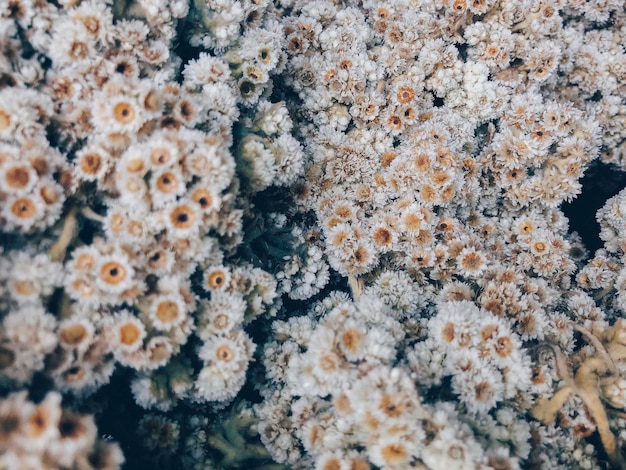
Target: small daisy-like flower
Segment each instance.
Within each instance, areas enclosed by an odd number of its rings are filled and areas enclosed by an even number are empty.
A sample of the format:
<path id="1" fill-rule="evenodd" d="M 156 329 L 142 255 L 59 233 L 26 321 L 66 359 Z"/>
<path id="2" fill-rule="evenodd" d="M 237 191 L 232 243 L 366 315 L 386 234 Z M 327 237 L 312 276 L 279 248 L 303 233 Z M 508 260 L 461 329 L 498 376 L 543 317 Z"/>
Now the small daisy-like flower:
<path id="1" fill-rule="evenodd" d="M 150 167 L 150 163 L 155 164 L 148 157 L 145 147 L 140 145 L 134 145 L 125 151 L 117 165 L 117 172 L 132 174 L 142 177 L 146 174 Z M 157 153 L 156 157 L 158 161 L 160 155 Z"/>
<path id="2" fill-rule="evenodd" d="M 200 209 L 196 203 L 190 200 L 182 199 L 165 210 L 165 221 L 166 227 L 172 236 L 176 238 L 185 238 L 197 232 L 200 226 Z"/>
<path id="3" fill-rule="evenodd" d="M 455 301 L 472 300 L 473 294 L 471 287 L 467 284 L 462 282 L 455 281 L 447 284 L 444 287 L 440 292 L 439 299 L 444 302 L 449 301 Z"/>
<path id="4" fill-rule="evenodd" d="M 486 269 L 487 263 L 487 259 L 485 255 L 473 248 L 464 248 L 459 254 L 457 258 L 460 271 L 464 276 L 474 277 L 480 275 Z"/>
<path id="5" fill-rule="evenodd" d="M 70 15 L 73 19 L 81 22 L 88 34 L 92 35 L 96 39 L 102 43 L 110 40 L 111 28 L 113 21 L 113 14 L 106 4 L 101 4 L 95 0 L 90 2 L 83 2 L 76 8 L 70 11 Z"/>
<path id="6" fill-rule="evenodd" d="M 190 96 L 179 99 L 175 104 L 172 110 L 173 116 L 179 121 L 191 129 L 202 119 L 202 105 Z"/>
<path id="7" fill-rule="evenodd" d="M 415 90 L 409 86 L 402 86 L 397 89 L 396 97 L 399 103 L 403 104 L 407 104 L 411 102 L 415 98 L 416 94 Z"/>
<path id="8" fill-rule="evenodd" d="M 128 79 L 138 78 L 139 74 L 139 68 L 137 63 L 137 59 L 133 56 L 126 54 L 122 53 L 112 58 L 111 62 L 107 63 L 109 69 L 111 74 L 118 74 Z"/>
<path id="9" fill-rule="evenodd" d="M 251 79 L 245 77 L 240 79 L 237 85 L 237 90 L 238 88 L 240 98 L 244 106 L 252 106 L 257 103 L 264 89 L 263 85 L 254 83 Z"/>
<path id="10" fill-rule="evenodd" d="M 397 240 L 397 234 L 391 229 L 383 225 L 378 225 L 373 228 L 372 235 L 372 241 L 374 245 L 381 251 L 386 251 L 392 248 L 392 247 Z"/>
<path id="11" fill-rule="evenodd" d="M 77 455 L 92 447 L 97 437 L 97 429 L 92 416 L 81 416 L 68 411 L 64 409 L 58 423 L 59 439 L 50 446 L 47 453 L 59 467 L 71 467 L 73 462 Z"/>
<path id="12" fill-rule="evenodd" d="M 317 457 L 315 464 L 314 470 L 341 470 L 350 468 L 347 461 L 344 459 L 341 451 L 337 451 L 333 452 L 324 452 Z"/>
<path id="13" fill-rule="evenodd" d="M 176 164 L 179 158 L 179 152 L 177 147 L 174 142 L 167 138 L 167 135 L 159 136 L 155 136 L 153 135 L 149 144 L 149 150 L 146 152 L 150 162 L 155 168 L 172 166 Z"/>
<path id="14" fill-rule="evenodd" d="M 501 374 L 496 370 L 486 367 L 481 367 L 470 370 L 466 373 L 454 375 L 452 379 L 452 387 L 454 392 L 459 394 L 461 399 L 466 405 L 469 411 L 475 413 L 483 413 L 487 412 L 503 399 L 504 388 Z"/>
<path id="15" fill-rule="evenodd" d="M 185 182 L 182 174 L 175 169 L 171 168 L 164 171 L 153 173 L 150 184 L 151 190 L 152 202 L 155 207 L 160 207 L 167 203 L 172 201 L 185 192 Z"/>
<path id="16" fill-rule="evenodd" d="M 469 7 L 470 11 L 476 15 L 482 15 L 486 13 L 488 9 L 492 2 L 488 0 L 469 0 Z"/>
<path id="17" fill-rule="evenodd" d="M 356 361 L 363 358 L 366 351 L 365 347 L 367 332 L 363 325 L 350 318 L 344 325 L 338 335 L 339 341 L 339 347 L 345 356 L 350 361 Z"/>
<path id="18" fill-rule="evenodd" d="M 87 60 L 94 55 L 95 49 L 95 41 L 83 24 L 70 19 L 61 17 L 54 25 L 51 44 L 54 45 L 48 50 L 48 54 L 56 66 L 70 65 L 82 62 Z"/>
<path id="19" fill-rule="evenodd" d="M 155 40 L 143 45 L 142 45 L 138 52 L 139 59 L 153 65 L 163 65 L 170 57 L 170 51 L 168 45 L 165 41 Z"/>
<path id="20" fill-rule="evenodd" d="M 201 339 L 206 339 L 212 335 L 221 334 L 225 334 L 237 327 L 243 322 L 245 312 L 247 308 L 247 304 L 240 293 L 234 292 L 213 291 L 211 294 L 211 300 L 204 303 L 199 313 L 200 323 L 197 333 Z"/>
<path id="21" fill-rule="evenodd" d="M 107 212 L 106 218 L 104 220 L 104 229 L 108 236 L 112 238 L 119 237 L 123 234 L 126 229 L 126 225 L 128 221 L 128 212 L 125 208 L 121 207 L 119 208 L 113 208 Z M 90 264 L 93 264 L 93 258 Z"/>
<path id="22" fill-rule="evenodd" d="M 71 318 L 61 322 L 58 328 L 59 345 L 67 349 L 71 349 L 86 350 L 89 345 L 94 334 L 94 327 L 92 323 L 85 318 Z"/>
<path id="23" fill-rule="evenodd" d="M 535 239 L 530 244 L 530 250 L 533 254 L 538 255 L 542 255 L 548 252 L 549 250 L 549 240 Z"/>
<path id="24" fill-rule="evenodd" d="M 110 155 L 105 150 L 98 146 L 89 146 L 80 150 L 77 154 L 75 161 L 75 172 L 80 179 L 87 181 L 94 181 L 102 178 L 105 174 L 109 165 Z"/>
<path id="25" fill-rule="evenodd" d="M 50 392 L 43 401 L 36 406 L 26 421 L 25 430 L 25 436 L 28 442 L 29 449 L 36 448 L 40 449 L 49 444 L 50 440 L 55 438 L 59 435 L 58 426 L 61 416 L 62 411 L 61 406 L 61 394 L 54 392 Z"/>
<path id="26" fill-rule="evenodd" d="M 146 367 L 151 370 L 164 366 L 170 359 L 174 353 L 174 346 L 171 339 L 165 336 L 153 336 L 147 343 L 145 348 L 148 361 Z"/>
<path id="27" fill-rule="evenodd" d="M 351 451 L 353 452 L 348 452 L 348 455 L 346 457 L 348 463 L 348 467 L 352 470 L 371 470 L 371 466 L 366 458 L 355 451 Z"/>
<path id="28" fill-rule="evenodd" d="M 526 236 L 531 235 L 534 230 L 536 227 L 534 223 L 530 220 L 520 220 L 514 227 L 514 229 L 518 234 L 522 236 Z"/>
<path id="29" fill-rule="evenodd" d="M 396 134 L 401 132 L 404 126 L 402 118 L 398 115 L 392 115 L 387 118 L 386 125 L 387 130 L 393 134 Z"/>
<path id="30" fill-rule="evenodd" d="M 334 378 L 336 379 L 343 376 L 341 370 L 344 362 L 335 352 L 329 351 L 324 352 L 319 352 L 313 355 L 312 370 L 318 380 L 326 382 Z"/>
<path id="31" fill-rule="evenodd" d="M 97 249 L 90 245 L 84 245 L 86 246 L 79 247 L 74 250 L 72 254 L 72 259 L 68 266 L 71 266 L 71 269 L 76 271 L 87 272 L 91 271 L 95 266 L 96 260 L 99 256 L 99 253 Z"/>
<path id="32" fill-rule="evenodd" d="M 120 202 L 123 204 L 131 205 L 144 202 L 144 198 L 148 193 L 148 187 L 142 176 L 144 175 L 132 174 L 133 173 L 122 174 L 116 173 L 116 185 L 120 195 Z"/>
<path id="33" fill-rule="evenodd" d="M 148 114 L 134 97 L 129 96 L 122 94 L 117 94 L 113 96 L 103 96 L 96 105 L 96 110 L 93 115 L 93 122 L 97 129 L 108 133 L 112 132 L 130 134 L 136 133 L 146 121 Z"/>
<path id="34" fill-rule="evenodd" d="M 424 220 L 423 216 L 418 205 L 416 204 L 411 204 L 403 210 L 400 216 L 400 229 L 404 232 L 411 234 L 417 234 L 422 227 Z"/>
<path id="35" fill-rule="evenodd" d="M 388 168 L 398 156 L 397 152 L 393 151 L 388 151 L 384 153 L 383 153 L 380 158 L 380 163 L 383 168 Z"/>
<path id="36" fill-rule="evenodd" d="M 512 340 L 509 336 L 501 336 L 496 339 L 493 346 L 493 350 L 500 358 L 504 359 L 508 357 L 514 352 L 515 346 Z"/>
<path id="37" fill-rule="evenodd" d="M 8 228 L 19 228 L 23 230 L 29 230 L 39 223 L 44 217 L 44 206 L 43 202 L 39 197 L 32 195 L 26 195 L 17 197 L 8 197 L 2 208 L 2 215 L 6 221 L 5 231 Z"/>
<path id="38" fill-rule="evenodd" d="M 405 468 L 413 458 L 413 454 L 417 452 L 415 445 L 400 437 L 388 436 L 379 439 L 374 445 L 369 448 L 370 459 L 374 464 L 384 468 Z"/>
<path id="39" fill-rule="evenodd" d="M 229 80 L 230 76 L 230 70 L 228 66 L 222 59 L 212 56 L 205 52 L 201 52 L 198 59 L 192 60 L 186 65 L 183 73 L 185 80 L 185 85 L 193 87 L 218 82 L 225 82 Z"/>
<path id="40" fill-rule="evenodd" d="M 111 327 L 115 343 L 115 347 L 124 353 L 131 353 L 136 351 L 141 347 L 146 336 L 146 332 L 144 324 L 136 317 L 128 311 L 122 310 L 115 318 Z"/>
<path id="41" fill-rule="evenodd" d="M 203 278 L 203 285 L 205 289 L 211 292 L 214 291 L 223 291 L 227 288 L 230 283 L 231 278 L 231 274 L 229 269 L 223 266 L 216 266 L 206 269 Z"/>
<path id="42" fill-rule="evenodd" d="M 422 152 L 413 158 L 413 163 L 414 167 L 419 173 L 423 173 L 427 172 L 430 168 L 435 159 L 435 156 L 429 153 Z"/>
<path id="43" fill-rule="evenodd" d="M 211 212 L 218 211 L 221 205 L 221 195 L 214 190 L 210 186 L 200 183 L 190 190 L 190 198 L 200 206 L 203 212 L 207 213 Z"/>
<path id="44" fill-rule="evenodd" d="M 102 300 L 98 293 L 94 281 L 86 279 L 83 273 L 70 273 L 66 278 L 64 284 L 66 292 L 71 298 L 87 305 L 99 305 Z"/>
<path id="45" fill-rule="evenodd" d="M 184 320 L 186 318 L 187 310 L 185 303 L 179 296 L 171 295 L 163 295 L 154 299 L 149 310 L 149 317 L 154 327 L 159 330 L 164 331 L 168 331 L 172 328 L 181 324 Z"/>
<path id="46" fill-rule="evenodd" d="M 354 249 L 343 263 L 344 271 L 349 274 L 354 275 L 359 275 L 364 273 L 371 269 L 375 265 L 377 258 L 374 249 L 367 243 L 356 244 Z"/>
<path id="47" fill-rule="evenodd" d="M 449 345 L 454 348 L 466 348 L 476 345 L 476 325 L 471 319 L 480 315 L 480 310 L 473 302 L 467 301 L 461 301 L 459 302 L 446 302 L 440 305 L 438 310 L 438 314 L 430 320 L 428 326 L 430 333 L 436 341 L 441 342 L 444 346 Z"/>
<path id="48" fill-rule="evenodd" d="M 439 187 L 443 187 L 451 178 L 451 176 L 449 172 L 445 170 L 441 169 L 437 169 L 432 171 L 430 175 L 430 179 L 433 183 L 435 185 Z"/>
<path id="49" fill-rule="evenodd" d="M 176 258 L 173 251 L 165 247 L 158 247 L 158 246 L 146 253 L 147 264 L 146 268 L 148 272 L 158 275 L 169 273 L 174 264 Z"/>
<path id="50" fill-rule="evenodd" d="M 12 112 L 9 106 L 0 108 L 0 135 L 4 134 L 8 135 L 11 130 L 15 127 L 15 117 Z"/>
<path id="51" fill-rule="evenodd" d="M 39 299 L 40 293 L 32 279 L 10 279 L 8 283 L 8 287 L 12 297 L 20 303 L 32 302 L 33 301 Z"/>
<path id="52" fill-rule="evenodd" d="M 134 271 L 128 262 L 125 256 L 119 255 L 107 255 L 100 258 L 96 265 L 96 283 L 99 288 L 105 292 L 113 294 L 120 294 L 132 286 Z"/>
<path id="53" fill-rule="evenodd" d="M 431 267 L 434 265 L 433 254 L 431 250 L 427 249 L 422 249 L 413 251 L 408 259 L 410 261 L 410 265 L 416 266 L 422 268 L 427 267 Z"/>
<path id="54" fill-rule="evenodd" d="M 257 66 L 252 64 L 248 64 L 243 67 L 243 77 L 247 78 L 251 82 L 255 84 L 262 84 L 266 82 L 268 77 L 265 71 L 261 68 Z"/>
<path id="55" fill-rule="evenodd" d="M 30 165 L 20 162 L 10 161 L 0 165 L 0 190 L 7 193 L 14 194 L 25 194 L 29 192 L 38 180 L 35 170 Z"/>
<path id="56" fill-rule="evenodd" d="M 456 0 L 452 3 L 451 7 L 451 11 L 455 13 L 456 14 L 461 14 L 465 12 L 467 8 L 467 0 Z"/>
<path id="57" fill-rule="evenodd" d="M 199 357 L 208 363 L 215 364 L 227 370 L 234 371 L 245 370 L 250 357 L 254 351 L 254 345 L 245 332 L 239 330 L 236 334 L 230 335 L 233 337 L 214 337 L 205 342 L 205 343 L 198 353 Z"/>

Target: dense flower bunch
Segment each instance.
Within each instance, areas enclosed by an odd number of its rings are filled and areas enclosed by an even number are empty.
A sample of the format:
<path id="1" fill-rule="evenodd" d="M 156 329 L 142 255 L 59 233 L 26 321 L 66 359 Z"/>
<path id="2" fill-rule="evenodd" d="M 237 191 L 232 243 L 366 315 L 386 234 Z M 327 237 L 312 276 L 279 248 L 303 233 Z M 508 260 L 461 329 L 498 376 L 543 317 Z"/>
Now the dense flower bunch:
<path id="1" fill-rule="evenodd" d="M 298 129 L 308 159 L 305 174 L 293 188 L 299 212 L 317 220 L 324 252 L 332 268 L 350 279 L 353 296 L 372 294 L 394 310 L 383 315 L 400 321 L 402 329 L 396 337 L 372 329 L 367 307 L 294 319 L 273 324 L 278 344 L 269 343 L 264 352 L 269 385 L 262 388 L 265 400 L 258 408 L 260 434 L 276 460 L 325 468 L 355 465 L 354 457 L 384 468 L 403 468 L 416 460 L 431 468 L 464 468 L 533 465 L 568 468 L 576 462 L 585 468 L 594 467 L 594 451 L 583 439 L 598 429 L 609 457 L 621 463 L 609 423 L 586 393 L 603 373 L 601 367 L 567 385 L 569 374 L 559 358 L 576 351 L 573 369 L 592 367 L 586 360 L 601 343 L 612 361 L 621 361 L 610 325 L 624 311 L 600 308 L 587 290 L 572 282 L 585 250 L 558 207 L 581 192 L 579 180 L 589 163 L 610 148 L 613 161 L 619 161 L 620 121 L 606 125 L 606 103 L 617 101 L 612 117 L 623 107 L 623 14 L 618 4 L 604 5 L 602 16 L 590 5 L 566 6 L 553 2 L 412 2 L 294 3 L 281 19 L 287 34 L 287 82 L 297 94 L 291 104 L 301 124 Z M 374 399 L 352 406 L 360 394 L 350 388 L 376 369 L 362 356 L 345 354 L 345 338 L 364 349 L 372 337 L 378 348 L 394 347 L 385 365 L 411 374 L 425 405 L 454 398 L 450 419 L 471 426 L 479 451 L 447 452 L 452 461 L 434 458 L 429 452 L 432 438 L 387 418 L 381 421 L 397 430 L 383 432 L 396 453 L 382 453 L 374 417 L 382 408 Z M 582 72 L 598 34 L 613 38 L 605 61 L 594 55 L 594 77 L 584 82 Z M 581 349 L 572 333 L 579 327 L 590 332 L 596 343 Z M 621 396 L 619 375 L 612 369 L 613 381 L 599 396 Z M 600 33 L 597 29 L 610 16 L 618 25 Z M 545 415 L 560 405 L 558 427 Z M 367 431 L 360 430 L 359 415 L 365 413 Z M 594 289 L 606 285 L 604 278 L 594 277 Z M 428 415 L 423 411 L 408 420 L 413 424 Z M 290 441 L 283 436 L 285 421 L 290 423 Z M 355 328 L 345 337 L 344 322 Z M 502 434 L 494 428 L 516 425 Z M 570 449 L 573 454 L 554 452 L 555 448 Z M 523 420 L 530 412 L 538 421 Z"/>
<path id="2" fill-rule="evenodd" d="M 0 465 L 6 469 L 21 468 L 41 469 L 48 468 L 74 468 L 78 469 L 117 468 L 125 461 L 118 444 L 110 443 L 98 438 L 96 426 L 92 416 L 77 414 L 61 406 L 61 394 L 54 392 L 49 393 L 40 403 L 36 404 L 28 400 L 26 391 L 12 394 L 0 401 Z"/>
<path id="3" fill-rule="evenodd" d="M 243 328 L 262 314 L 275 314 L 280 303 L 277 282 L 271 274 L 237 256 L 237 246 L 242 243 L 244 221 L 255 214 L 247 198 L 273 185 L 290 185 L 303 170 L 301 145 L 290 134 L 292 123 L 283 103 L 271 101 L 271 78 L 284 62 L 281 32 L 261 28 L 262 9 L 256 22 L 238 24 L 231 40 L 206 50 L 184 64 L 173 50 L 178 22 L 190 15 L 207 14 L 199 5 L 191 14 L 186 2 L 119 4 L 91 1 L 60 5 L 19 3 L 7 6 L 2 39 L 17 55 L 5 57 L 0 105 L 2 231 L 10 237 L 1 260 L 0 367 L 3 387 L 27 387 L 37 373 L 51 379 L 56 389 L 82 398 L 109 382 L 119 365 L 138 371 L 130 384 L 138 405 L 168 410 L 181 398 L 194 403 L 231 401 L 242 386 L 256 346 Z"/>
<path id="4" fill-rule="evenodd" d="M 0 452 L 3 466 L 117 468 L 123 460 L 118 446 L 97 441 L 94 421 L 59 407 L 62 400 L 79 410 L 111 382 L 123 386 L 142 416 L 136 425 L 145 461 L 196 468 L 480 468 L 601 468 L 605 460 L 622 469 L 626 421 L 626 244 L 626 194 L 610 199 L 598 214 L 604 248 L 590 258 L 560 207 L 580 194 L 585 170 L 601 161 L 626 169 L 626 18 L 623 1 L 483 0 L 306 1 L 302 0 L 141 0 L 36 2 L 12 0 L 0 4 L 0 235 L 0 394 Z M 37 405 L 25 397 L 42 387 L 51 392 Z"/>

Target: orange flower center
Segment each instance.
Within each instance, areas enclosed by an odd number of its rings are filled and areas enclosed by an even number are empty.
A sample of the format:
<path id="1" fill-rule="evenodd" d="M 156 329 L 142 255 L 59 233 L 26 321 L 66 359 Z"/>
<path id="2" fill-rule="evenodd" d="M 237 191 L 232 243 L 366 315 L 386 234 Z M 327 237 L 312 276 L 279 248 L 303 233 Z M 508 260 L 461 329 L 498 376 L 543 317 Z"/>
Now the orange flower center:
<path id="1" fill-rule="evenodd" d="M 87 154 L 82 157 L 80 161 L 80 165 L 81 169 L 84 173 L 92 175 L 98 172 L 102 165 L 102 158 L 97 152 L 93 152 Z"/>
<path id="2" fill-rule="evenodd" d="M 171 154 L 167 148 L 156 148 L 151 151 L 150 157 L 151 161 L 156 165 L 163 165 L 169 162 L 171 158 Z"/>
<path id="3" fill-rule="evenodd" d="M 135 344 L 138 340 L 140 338 L 141 334 L 139 327 L 133 323 L 129 322 L 122 325 L 119 330 L 120 334 L 120 342 L 125 345 L 128 346 Z"/>
<path id="4" fill-rule="evenodd" d="M 126 166 L 127 171 L 133 173 L 139 172 L 143 170 L 144 168 L 144 163 L 143 159 L 139 158 L 134 158 L 129 160 Z"/>
<path id="5" fill-rule="evenodd" d="M 5 180 L 8 185 L 13 188 L 20 189 L 26 187 L 30 180 L 30 176 L 28 171 L 26 167 L 22 166 L 11 167 L 6 173 L 5 176 Z"/>
<path id="6" fill-rule="evenodd" d="M 135 111 L 131 104 L 126 102 L 120 102 L 114 106 L 113 111 L 113 116 L 115 120 L 122 124 L 128 124 L 132 122 L 135 118 Z"/>
<path id="7" fill-rule="evenodd" d="M 233 352 L 229 346 L 227 345 L 223 345 L 219 347 L 218 348 L 216 352 L 216 357 L 220 360 L 224 362 L 229 362 L 233 360 L 235 356 Z"/>
<path id="8" fill-rule="evenodd" d="M 415 93 L 413 89 L 409 87 L 400 87 L 397 94 L 397 98 L 400 103 L 405 104 L 409 103 L 415 96 Z"/>
<path id="9" fill-rule="evenodd" d="M 59 194 L 56 186 L 53 185 L 42 186 L 39 192 L 40 195 L 44 201 L 47 205 L 51 205 L 57 202 L 59 198 Z"/>
<path id="10" fill-rule="evenodd" d="M 45 430 L 49 422 L 50 417 L 48 412 L 45 407 L 40 405 L 35 410 L 31 415 L 28 420 L 28 428 L 27 433 L 29 437 L 35 438 L 42 434 Z"/>
<path id="11" fill-rule="evenodd" d="M 102 280 L 108 284 L 115 285 L 119 284 L 125 280 L 127 275 L 126 269 L 119 263 L 114 261 L 110 261 L 103 265 L 100 271 L 100 276 Z"/>
<path id="12" fill-rule="evenodd" d="M 212 197 L 211 193 L 207 190 L 202 188 L 196 190 L 192 195 L 192 200 L 198 204 L 204 209 L 208 208 L 212 203 Z"/>
<path id="13" fill-rule="evenodd" d="M 382 398 L 379 404 L 379 409 L 384 412 L 388 416 L 394 418 L 401 416 L 404 411 L 404 406 L 395 402 L 392 397 L 387 394 L 382 397 Z"/>
<path id="14" fill-rule="evenodd" d="M 447 322 L 442 331 L 442 335 L 444 340 L 448 343 L 452 342 L 454 339 L 455 335 L 455 331 L 454 324 L 451 322 Z"/>
<path id="15" fill-rule="evenodd" d="M 381 453 L 386 463 L 392 464 L 404 462 L 409 458 L 409 454 L 405 446 L 400 443 L 395 444 L 390 444 L 381 449 Z"/>
<path id="16" fill-rule="evenodd" d="M 421 225 L 421 218 L 414 214 L 409 213 L 403 218 L 403 222 L 407 230 L 412 231 L 416 231 L 420 229 Z"/>
<path id="17" fill-rule="evenodd" d="M 79 324 L 75 324 L 64 327 L 60 333 L 60 337 L 63 342 L 68 345 L 75 346 L 81 343 L 87 336 L 87 329 L 83 325 Z"/>
<path id="18" fill-rule="evenodd" d="M 28 219 L 34 217 L 37 213 L 37 208 L 34 202 L 30 199 L 25 197 L 17 199 L 12 205 L 11 208 L 11 212 L 17 217 L 21 219 Z"/>
<path id="19" fill-rule="evenodd" d="M 175 174 L 170 172 L 166 172 L 157 179 L 156 186 L 160 191 L 164 193 L 169 194 L 175 191 L 178 185 L 178 179 Z"/>
<path id="20" fill-rule="evenodd" d="M 356 329 L 352 328 L 344 332 L 342 336 L 342 341 L 347 350 L 354 353 L 358 351 L 361 343 L 362 336 L 361 332 Z"/>
<path id="21" fill-rule="evenodd" d="M 226 279 L 225 273 L 221 271 L 214 271 L 208 276 L 207 283 L 209 287 L 213 289 L 217 289 L 222 288 L 224 284 Z"/>
<path id="22" fill-rule="evenodd" d="M 175 207 L 170 214 L 170 218 L 172 223 L 176 228 L 185 229 L 191 228 L 194 225 L 196 217 L 191 207 L 184 205 Z"/>
<path id="23" fill-rule="evenodd" d="M 373 239 L 376 244 L 380 246 L 385 246 L 390 244 L 392 240 L 392 236 L 391 232 L 387 229 L 382 227 L 380 227 L 375 230 L 373 235 Z"/>
<path id="24" fill-rule="evenodd" d="M 176 320 L 180 315 L 180 311 L 179 307 L 177 303 L 172 301 L 162 301 L 157 307 L 156 316 L 161 322 L 166 323 L 170 323 Z"/>

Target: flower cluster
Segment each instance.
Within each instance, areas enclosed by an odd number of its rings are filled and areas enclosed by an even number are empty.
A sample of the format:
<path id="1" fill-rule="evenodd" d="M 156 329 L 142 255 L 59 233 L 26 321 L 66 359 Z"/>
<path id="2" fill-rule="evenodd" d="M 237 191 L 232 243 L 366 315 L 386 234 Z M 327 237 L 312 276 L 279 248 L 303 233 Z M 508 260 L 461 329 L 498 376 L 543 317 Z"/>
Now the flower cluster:
<path id="1" fill-rule="evenodd" d="M 518 468 L 602 468 L 604 458 L 624 469 L 626 389 L 626 190 L 608 201 L 597 215 L 604 247 L 589 258 L 580 236 L 572 232 L 561 205 L 579 195 L 586 169 L 604 162 L 626 169 L 626 15 L 621 0 L 346 0 L 342 2 L 295 0 L 63 0 L 56 2 L 9 1 L 0 4 L 0 398 L 0 467 L 117 468 L 123 461 L 119 447 L 96 440 L 95 420 L 60 408 L 61 399 L 83 413 L 99 410 L 102 388 L 122 386 L 143 444 L 127 461 L 195 468 Z M 49 395 L 38 405 L 28 400 L 26 391 Z"/>
<path id="2" fill-rule="evenodd" d="M 573 413 L 575 402 L 567 402 L 559 429 L 546 420 L 528 425 L 512 425 L 532 410 L 533 402 L 559 396 L 559 382 L 567 377 L 558 358 L 542 351 L 543 342 L 562 352 L 588 351 L 573 336 L 577 326 L 601 336 L 623 310 L 601 308 L 583 285 L 572 282 L 585 250 L 558 206 L 581 192 L 580 179 L 588 165 L 608 148 L 619 154 L 623 55 L 623 14 L 615 3 L 598 8 L 530 1 L 524 2 L 420 2 L 418 9 L 409 2 L 294 3 L 280 19 L 287 34 L 287 83 L 298 96 L 287 101 L 301 123 L 297 131 L 308 156 L 304 175 L 292 188 L 300 216 L 316 220 L 325 257 L 333 269 L 347 278 L 358 307 L 335 313 L 339 301 L 334 294 L 326 298 L 326 308 L 311 309 L 307 316 L 274 323 L 274 339 L 264 350 L 269 389 L 263 388 L 265 403 L 257 408 L 261 438 L 277 460 L 292 462 L 308 457 L 316 468 L 348 467 L 355 451 L 370 464 L 394 469 L 419 462 L 432 469 L 453 466 L 441 455 L 427 454 L 430 400 L 454 400 L 454 419 L 470 425 L 479 451 L 463 453 L 476 465 L 519 467 L 523 462 L 569 466 L 569 458 L 554 459 L 554 448 L 574 449 L 584 465 L 596 465 L 581 432 L 557 437 L 559 430 L 597 429 L 584 413 Z M 367 349 L 368 340 L 374 337 L 380 352 L 391 346 L 394 352 L 382 362 L 409 375 L 426 399 L 409 425 L 397 425 L 387 417 L 385 435 L 395 442 L 398 460 L 384 459 L 376 432 L 382 426 L 372 418 L 380 409 L 373 400 L 352 406 L 360 394 L 350 387 L 378 369 L 361 349 L 352 357 L 342 343 L 345 323 L 361 324 L 358 347 Z M 370 309 L 400 322 L 403 333 L 371 332 Z M 592 288 L 599 289 L 616 276 L 615 262 L 612 273 L 594 272 Z M 611 36 L 605 55 L 591 57 L 589 51 Z M 375 422 L 365 429 L 351 420 L 363 412 Z M 603 441 L 605 451 L 618 463 L 618 451 Z M 277 422 L 291 431 L 289 440 L 278 431 Z M 608 393 L 621 397 L 617 378 Z M 609 18 L 617 25 L 596 29 Z M 590 280 L 586 267 L 577 277 Z M 581 80 L 586 66 L 592 79 Z M 368 382 L 368 393 L 373 394 L 377 385 Z M 385 308 L 368 299 L 383 299 Z M 401 434 L 408 429 L 414 441 Z M 315 415 L 315 428 L 307 423 Z"/>
<path id="3" fill-rule="evenodd" d="M 50 146 L 45 134 L 45 128 L 49 123 L 53 112 L 51 99 L 47 95 L 29 88 L 13 87 L 0 90 L 0 222 L 5 232 L 14 231 L 23 232 L 50 227 L 59 218 L 66 196 L 66 191 L 63 184 L 69 172 L 67 163 L 58 150 Z"/>
<path id="4" fill-rule="evenodd" d="M 3 40 L 16 51 L 30 51 L 32 62 L 7 56 L 0 99 L 0 205 L 3 231 L 13 236 L 1 258 L 0 288 L 2 293 L 0 348 L 2 383 L 11 388 L 26 386 L 40 373 L 53 380 L 55 389 L 81 397 L 108 383 L 119 365 L 138 371 L 130 386 L 140 406 L 170 409 L 180 399 L 196 402 L 232 400 L 243 384 L 256 346 L 243 328 L 262 314 L 274 315 L 280 304 L 278 283 L 267 271 L 245 261 L 237 251 L 244 239 L 244 221 L 256 216 L 250 198 L 267 187 L 290 185 L 302 173 L 304 161 L 301 146 L 291 134 L 292 122 L 284 103 L 271 98 L 272 78 L 284 65 L 283 34 L 270 24 L 263 28 L 263 9 L 258 9 L 254 22 L 246 12 L 245 35 L 237 33 L 225 43 L 202 45 L 206 50 L 184 63 L 173 50 L 179 25 L 195 16 L 219 14 L 219 7 L 197 4 L 190 10 L 187 2 L 136 2 L 125 6 L 89 1 L 56 5 L 16 2 L 14 15 L 3 18 Z M 191 33 L 192 42 L 206 31 L 200 26 Z"/>
<path id="5" fill-rule="evenodd" d="M 28 400 L 26 391 L 12 394 L 0 401 L 0 465 L 4 468 L 53 468 L 108 469 L 118 468 L 125 460 L 118 445 L 98 439 L 96 427 L 92 416 L 79 415 L 61 406 L 61 395 L 52 391 L 39 404 Z"/>
<path id="6" fill-rule="evenodd" d="M 518 337 L 510 331 L 508 324 L 495 315 L 480 311 L 471 301 L 442 303 L 437 313 L 428 323 L 428 337 L 430 341 L 417 344 L 409 363 L 414 369 L 419 370 L 425 356 L 440 356 L 442 362 L 440 379 L 448 374 L 452 375 L 452 389 L 466 406 L 469 412 L 483 413 L 491 409 L 504 399 L 514 398 L 517 394 L 527 392 L 531 383 L 531 373 L 528 360 L 521 350 L 521 343 Z"/>

